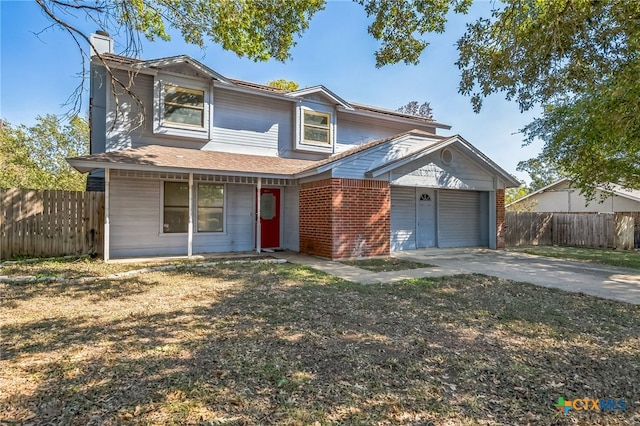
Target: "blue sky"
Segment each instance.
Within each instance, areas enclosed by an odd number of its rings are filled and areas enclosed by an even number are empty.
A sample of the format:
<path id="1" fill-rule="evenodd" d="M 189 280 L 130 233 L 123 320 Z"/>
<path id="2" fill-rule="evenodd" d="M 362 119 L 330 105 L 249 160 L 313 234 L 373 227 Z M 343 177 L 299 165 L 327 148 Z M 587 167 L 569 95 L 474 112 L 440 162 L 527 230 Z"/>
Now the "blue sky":
<path id="1" fill-rule="evenodd" d="M 493 2 L 477 1 L 468 16 L 453 16 L 448 23 L 446 34 L 430 36 L 431 44 L 423 54 L 417 66 L 400 64 L 377 69 L 373 55 L 379 44 L 367 33 L 368 19 L 361 6 L 349 1 L 329 1 L 325 10 L 317 13 L 292 51 L 292 58 L 285 63 L 274 61 L 259 63 L 241 58 L 212 44 L 204 50 L 183 42 L 179 35 L 173 35 L 171 42 L 144 42 L 142 57 L 146 59 L 183 54 L 188 54 L 225 76 L 260 83 L 281 78 L 297 81 L 301 87 L 322 84 L 346 100 L 393 109 L 413 100 L 431 102 L 435 120 L 451 125 L 452 129 L 441 134 L 460 134 L 509 172 L 528 181 L 528 175 L 515 171 L 518 161 L 536 156 L 541 147 L 540 143 L 522 148 L 522 136 L 516 132 L 535 117 L 536 110 L 521 115 L 516 104 L 507 101 L 499 94 L 486 99 L 479 115 L 474 113 L 468 98 L 458 94 L 459 71 L 455 65 L 457 58 L 455 43 L 464 32 L 465 24 L 481 14 L 487 16 Z M 69 36 L 60 30 L 48 29 L 49 23 L 34 1 L 0 1 L 0 117 L 14 124 L 34 124 L 36 116 L 50 113 L 61 114 L 69 108 L 63 105 L 80 81 L 81 59 L 78 49 Z M 76 25 L 88 32 L 97 30 L 92 24 L 79 20 Z M 116 42 L 116 54 L 124 49 L 116 33 L 112 34 Z M 88 103 L 85 95 L 82 111 L 87 111 Z"/>

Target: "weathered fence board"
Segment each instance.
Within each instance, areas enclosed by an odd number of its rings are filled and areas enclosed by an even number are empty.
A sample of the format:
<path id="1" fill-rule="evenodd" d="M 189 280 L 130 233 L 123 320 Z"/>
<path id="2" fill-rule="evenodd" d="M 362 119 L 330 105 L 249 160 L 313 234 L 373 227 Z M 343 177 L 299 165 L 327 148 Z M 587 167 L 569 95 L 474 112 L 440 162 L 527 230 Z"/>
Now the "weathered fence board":
<path id="1" fill-rule="evenodd" d="M 591 247 L 608 247 L 628 250 L 640 245 L 640 235 L 638 223 L 640 219 L 640 212 L 628 213 L 604 214 L 584 213 L 554 213 L 532 212 L 506 212 L 505 221 L 505 241 L 507 246 L 536 246 L 561 245 Z"/>
<path id="2" fill-rule="evenodd" d="M 92 192 L 4 189 L 0 189 L 0 259 L 4 259 L 25 256 L 43 257 L 102 253 L 102 240 L 104 216 L 104 193 Z"/>

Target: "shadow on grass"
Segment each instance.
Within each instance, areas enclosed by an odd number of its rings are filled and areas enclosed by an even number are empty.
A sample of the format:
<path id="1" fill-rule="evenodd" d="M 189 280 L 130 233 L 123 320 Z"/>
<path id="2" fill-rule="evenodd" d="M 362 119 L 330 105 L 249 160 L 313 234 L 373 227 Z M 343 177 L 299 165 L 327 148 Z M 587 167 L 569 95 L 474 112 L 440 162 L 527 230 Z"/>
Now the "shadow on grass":
<path id="1" fill-rule="evenodd" d="M 640 310 L 633 306 L 475 275 L 433 280 L 425 279 L 385 285 L 356 285 L 294 265 L 243 265 L 179 272 L 140 277 L 140 287 L 149 291 L 162 279 L 191 290 L 156 313 L 138 313 L 109 321 L 90 317 L 54 318 L 20 324 L 3 330 L 3 340 L 8 344 L 4 362 L 21 375 L 38 374 L 34 388 L 17 389 L 0 397 L 1 421 L 68 424 L 163 423 L 296 424 L 329 423 L 360 424 L 498 423 L 507 424 L 574 424 L 575 418 L 558 414 L 552 406 L 558 398 L 625 397 L 631 404 L 639 389 L 636 378 L 640 376 L 638 337 Z M 632 411 L 620 413 L 578 413 L 579 420 L 592 424 L 623 424 L 631 421 Z M 89 292 L 83 293 L 88 303 L 93 303 Z M 37 365 L 28 359 L 38 354 Z M 219 283 L 235 283 L 220 289 Z"/>

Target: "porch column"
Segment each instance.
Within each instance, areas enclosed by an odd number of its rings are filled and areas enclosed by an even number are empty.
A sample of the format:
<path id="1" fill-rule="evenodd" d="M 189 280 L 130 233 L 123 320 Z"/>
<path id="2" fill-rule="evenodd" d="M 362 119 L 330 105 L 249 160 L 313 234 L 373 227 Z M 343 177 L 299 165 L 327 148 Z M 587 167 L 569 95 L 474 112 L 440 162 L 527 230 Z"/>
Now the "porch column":
<path id="1" fill-rule="evenodd" d="M 189 173 L 189 179 L 188 214 L 188 251 L 187 249 L 188 258 L 191 258 L 193 253 L 193 173 Z"/>
<path id="2" fill-rule="evenodd" d="M 495 250 L 497 247 L 497 231 L 498 233 L 497 224 L 497 211 L 496 194 L 496 190 L 492 191 L 489 191 L 489 210 L 488 214 L 489 218 L 489 222 L 488 226 L 489 230 L 489 248 Z"/>
<path id="3" fill-rule="evenodd" d="M 109 250 L 110 244 L 110 169 L 105 167 L 105 211 L 104 234 L 104 245 L 103 249 L 104 261 L 108 262 L 110 258 L 110 254 Z"/>
<path id="4" fill-rule="evenodd" d="M 261 223 L 260 219 L 261 215 L 261 211 L 260 207 L 261 203 L 261 179 L 262 178 L 258 177 L 257 184 L 257 192 L 256 203 L 257 201 L 256 210 L 256 250 L 259 255 L 261 251 Z"/>

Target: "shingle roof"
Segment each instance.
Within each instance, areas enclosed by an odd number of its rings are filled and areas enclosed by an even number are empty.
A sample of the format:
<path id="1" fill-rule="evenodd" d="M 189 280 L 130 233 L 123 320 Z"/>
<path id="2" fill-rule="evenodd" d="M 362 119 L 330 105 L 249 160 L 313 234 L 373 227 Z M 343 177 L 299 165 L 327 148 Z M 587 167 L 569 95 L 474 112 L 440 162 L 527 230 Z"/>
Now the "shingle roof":
<path id="1" fill-rule="evenodd" d="M 409 135 L 421 136 L 441 140 L 447 138 L 419 130 L 413 130 L 390 137 L 376 140 L 361 145 L 318 161 L 246 154 L 231 153 L 152 145 L 73 158 L 68 158 L 70 164 L 81 171 L 89 171 L 99 164 L 104 168 L 110 165 L 164 168 L 169 169 L 200 170 L 210 173 L 243 173 L 279 175 L 292 177 L 296 174 L 312 170 L 358 153 L 398 138 Z"/>
<path id="2" fill-rule="evenodd" d="M 314 161 L 253 155 L 200 150 L 153 145 L 148 145 L 141 147 L 109 152 L 80 157 L 70 158 L 69 162 L 78 169 L 90 170 L 89 164 L 100 164 L 103 168 L 110 165 L 127 166 L 148 166 L 156 168 L 179 169 L 187 170 L 228 173 L 246 173 L 272 175 L 291 175 L 309 166 Z"/>

